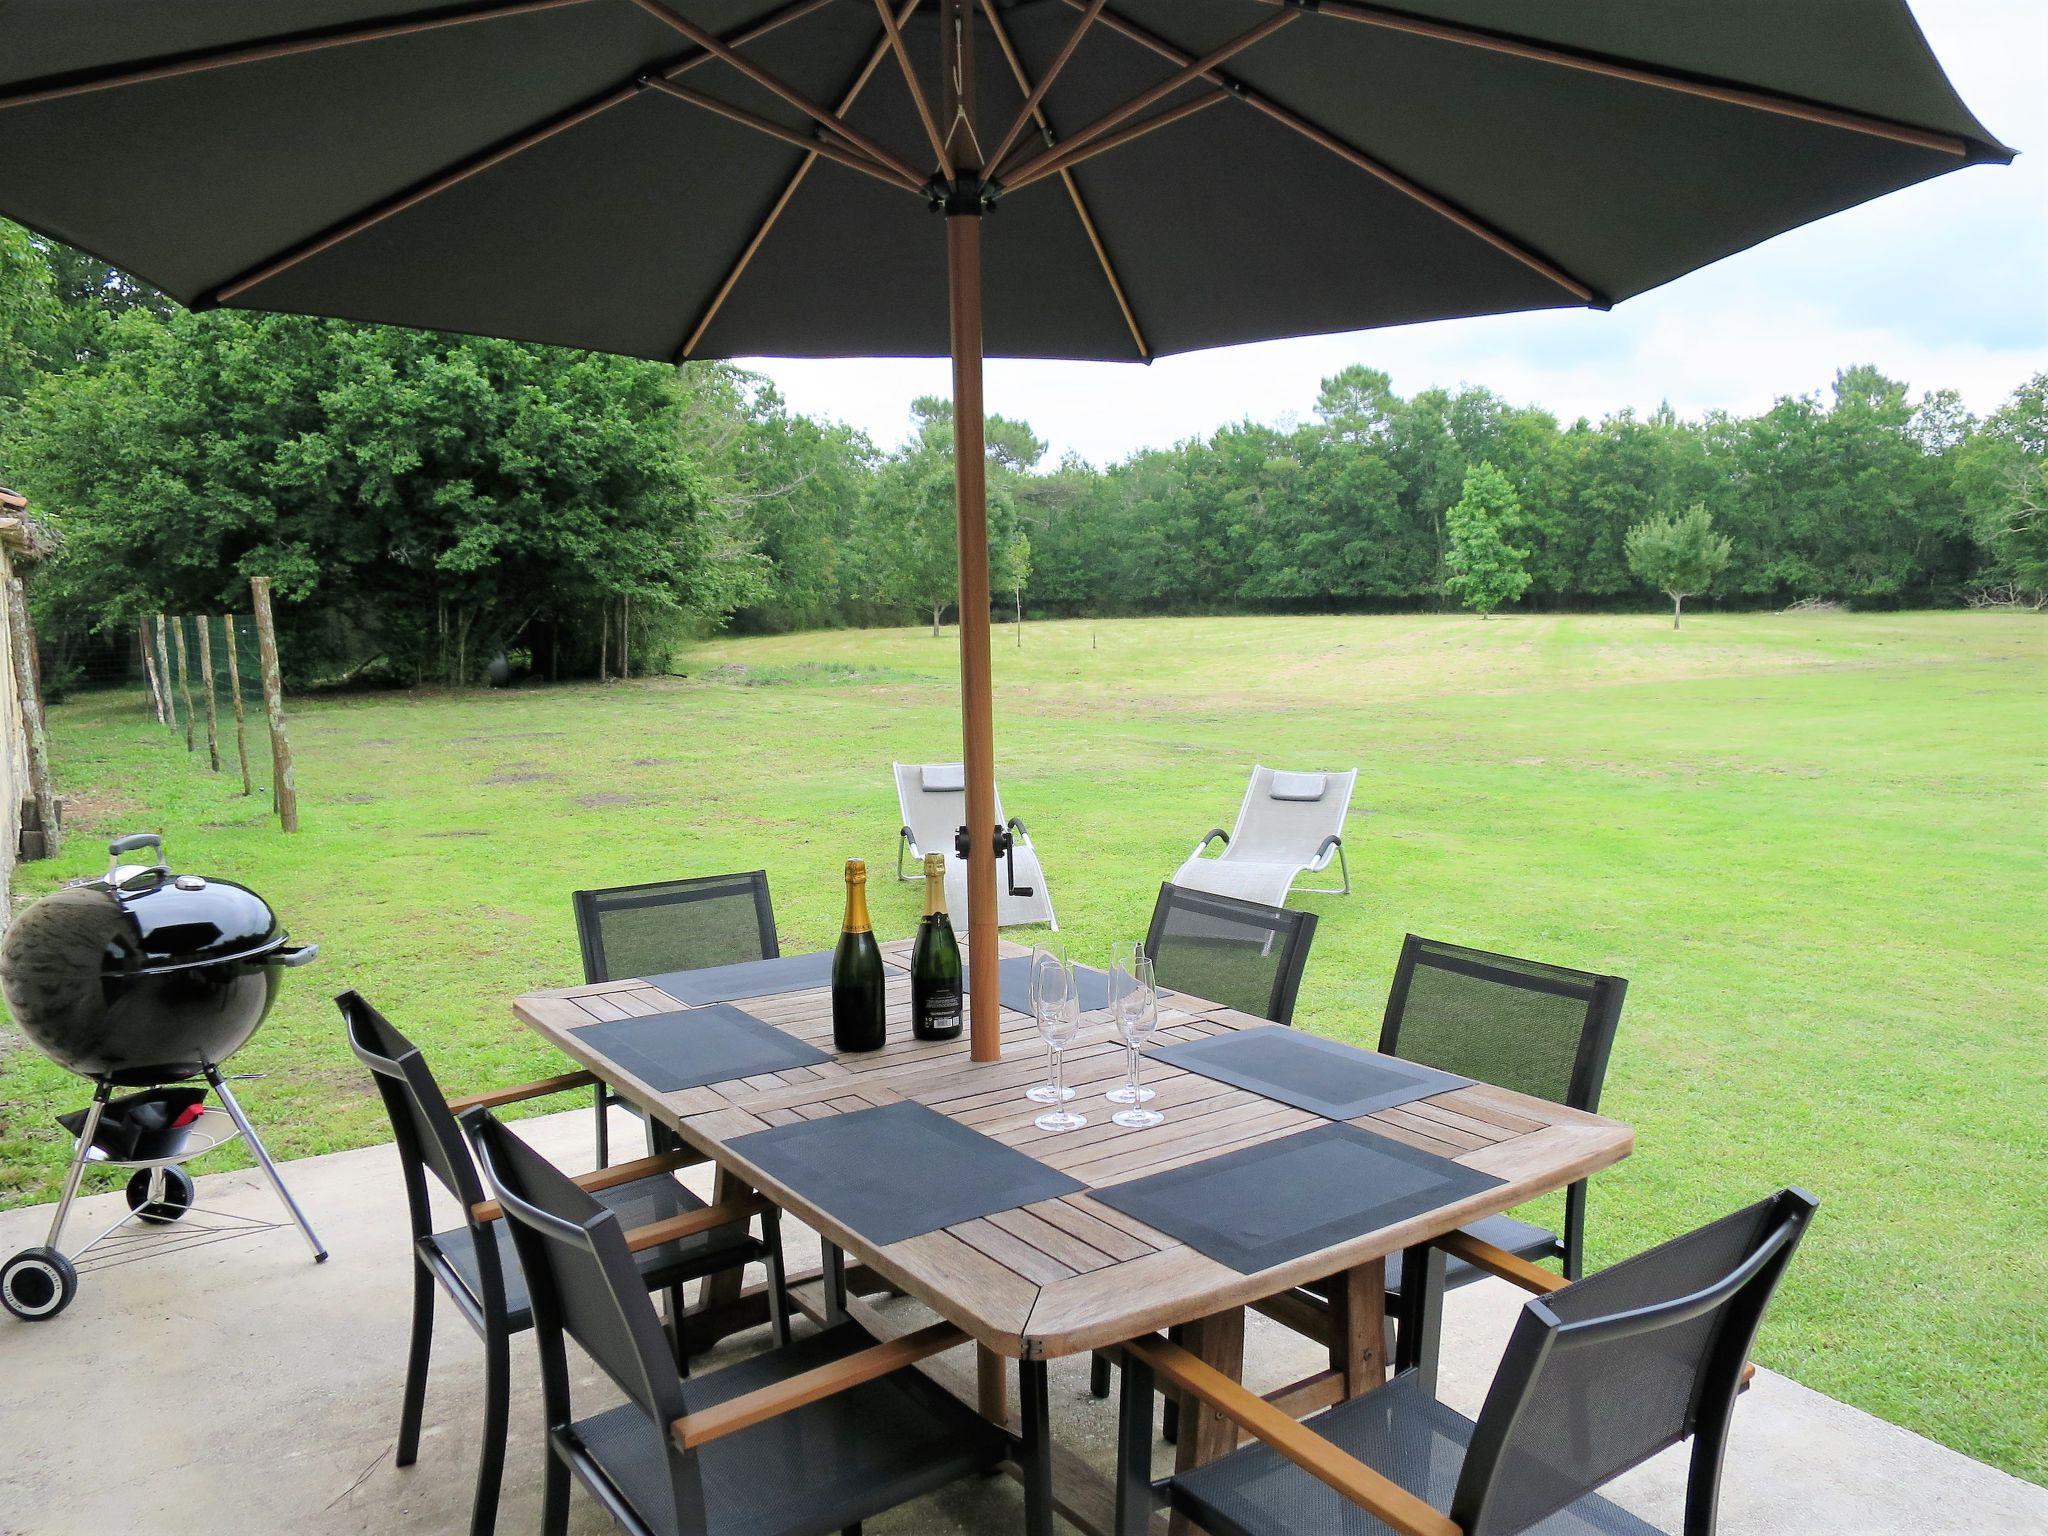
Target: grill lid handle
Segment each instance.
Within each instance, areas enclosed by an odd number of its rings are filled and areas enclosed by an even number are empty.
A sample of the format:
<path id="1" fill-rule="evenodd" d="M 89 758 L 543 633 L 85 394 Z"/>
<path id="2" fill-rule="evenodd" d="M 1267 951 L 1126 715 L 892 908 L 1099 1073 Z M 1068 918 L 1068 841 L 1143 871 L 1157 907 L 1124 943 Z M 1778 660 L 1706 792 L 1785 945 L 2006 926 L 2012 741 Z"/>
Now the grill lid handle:
<path id="1" fill-rule="evenodd" d="M 134 883 L 143 875 L 160 879 L 170 873 L 164 859 L 163 839 L 157 833 L 139 833 L 115 839 L 108 843 L 110 862 L 105 882 L 118 889 Z M 154 863 L 146 865 L 123 865 L 121 856 L 153 847 L 157 853 Z"/>

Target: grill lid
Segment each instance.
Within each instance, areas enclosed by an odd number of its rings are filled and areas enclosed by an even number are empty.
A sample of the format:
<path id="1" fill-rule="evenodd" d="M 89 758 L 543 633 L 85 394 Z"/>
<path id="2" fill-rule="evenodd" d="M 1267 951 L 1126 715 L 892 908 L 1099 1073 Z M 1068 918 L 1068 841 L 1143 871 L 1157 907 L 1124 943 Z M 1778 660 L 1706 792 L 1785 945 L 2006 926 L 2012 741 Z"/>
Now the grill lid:
<path id="1" fill-rule="evenodd" d="M 286 938 L 271 908 L 258 894 L 235 882 L 189 874 L 175 874 L 163 861 L 162 840 L 152 833 L 117 839 L 108 846 L 114 862 L 107 875 L 92 883 L 106 889 L 126 920 L 115 924 L 102 955 L 102 975 L 129 976 L 250 957 L 276 950 Z M 157 861 L 149 864 L 122 864 L 122 855 L 154 847 Z"/>

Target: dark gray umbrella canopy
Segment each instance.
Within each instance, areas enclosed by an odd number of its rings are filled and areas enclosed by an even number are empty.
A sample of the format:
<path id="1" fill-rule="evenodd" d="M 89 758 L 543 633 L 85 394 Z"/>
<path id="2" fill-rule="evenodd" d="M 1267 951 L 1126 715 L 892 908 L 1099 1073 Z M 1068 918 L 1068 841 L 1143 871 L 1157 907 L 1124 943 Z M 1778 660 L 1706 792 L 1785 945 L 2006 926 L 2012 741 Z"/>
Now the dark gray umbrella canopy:
<path id="1" fill-rule="evenodd" d="M 1238 342 L 1515 310 L 1612 303 L 1797 225 L 1968 163 L 2010 159 L 1955 97 L 1901 0 L 1420 0 L 1399 8 L 1337 0 L 486 0 L 428 10 L 396 0 L 0 0 L 0 211 L 137 273 L 183 300 L 474 332 L 652 357 L 948 355 L 954 365 L 966 822 L 995 836 L 968 840 L 970 948 L 996 949 L 996 827 L 981 374 L 983 355 L 1128 360 Z M 973 1059 L 1000 1054 L 997 968 L 980 968 L 972 999 Z"/>
<path id="2" fill-rule="evenodd" d="M 1891 0 L 1606 0 L 1537 6 L 1516 0 L 1284 8 L 1256 0 L 1115 0 L 1101 9 L 1041 103 L 1054 134 L 1070 134 L 1261 23 L 1287 22 L 1118 127 L 1172 114 L 1165 126 L 1000 197 L 985 228 L 985 343 L 989 355 L 1131 360 L 1223 344 L 1494 312 L 1618 301 L 1791 227 L 1970 162 L 2011 158 L 1956 98 L 1904 5 Z M 783 200 L 806 150 L 637 81 L 654 73 L 814 141 L 817 124 L 634 0 L 417 7 L 394 0 L 13 0 L 0 6 L 0 211 L 133 271 L 181 299 L 483 333 L 653 357 L 945 355 L 948 344 L 944 242 L 911 193 L 827 158 Z M 869 0 L 666 0 L 686 24 L 728 41 L 768 26 L 741 51 L 800 94 L 832 108 L 868 73 L 846 122 L 927 175 L 934 156 L 894 59 L 869 70 L 884 29 Z M 1073 0 L 1002 0 L 994 9 L 1028 81 L 1042 79 L 1088 7 Z M 985 9 L 975 14 L 976 125 L 986 153 L 1024 98 Z M 933 100 L 941 90 L 938 5 L 921 4 L 902 29 Z M 1008 156 L 1013 166 L 1046 143 L 1034 124 Z M 325 45 L 267 57 L 279 38 Z"/>

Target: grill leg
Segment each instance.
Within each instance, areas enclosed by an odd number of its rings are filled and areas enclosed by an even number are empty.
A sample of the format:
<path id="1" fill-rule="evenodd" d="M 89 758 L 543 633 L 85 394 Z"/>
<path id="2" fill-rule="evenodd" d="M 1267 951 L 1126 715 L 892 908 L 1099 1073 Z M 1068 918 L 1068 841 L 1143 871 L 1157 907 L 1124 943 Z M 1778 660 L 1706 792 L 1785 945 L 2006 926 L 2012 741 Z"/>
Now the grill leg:
<path id="1" fill-rule="evenodd" d="M 251 1149 L 259 1165 L 312 1250 L 316 1262 L 324 1262 L 328 1255 L 287 1187 L 259 1137 L 216 1067 L 209 1066 L 206 1070 L 207 1079 Z"/>
<path id="2" fill-rule="evenodd" d="M 103 1081 L 98 1083 L 73 1156 L 62 1193 L 56 1209 L 46 1246 L 59 1251 L 62 1230 L 70 1208 L 75 1199 L 95 1136 L 111 1091 L 111 1083 Z"/>

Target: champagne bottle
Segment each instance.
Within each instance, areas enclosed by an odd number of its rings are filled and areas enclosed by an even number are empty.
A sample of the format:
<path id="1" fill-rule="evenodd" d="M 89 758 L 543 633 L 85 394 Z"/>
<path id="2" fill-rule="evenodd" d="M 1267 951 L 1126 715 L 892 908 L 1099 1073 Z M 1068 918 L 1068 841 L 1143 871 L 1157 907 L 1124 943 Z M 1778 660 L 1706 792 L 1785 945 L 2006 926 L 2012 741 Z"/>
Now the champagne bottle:
<path id="1" fill-rule="evenodd" d="M 944 854 L 934 853 L 925 856 L 926 906 L 911 954 L 911 1020 L 913 1037 L 922 1040 L 944 1040 L 958 1037 L 962 1029 L 962 964 L 958 945 L 946 908 L 944 881 L 946 862 Z"/>
<path id="2" fill-rule="evenodd" d="M 864 860 L 848 859 L 845 866 L 846 903 L 841 935 L 834 952 L 831 974 L 831 996 L 834 1048 L 843 1052 L 880 1050 L 886 1039 L 885 994 L 885 969 L 872 929 L 866 900 L 866 868 Z"/>

